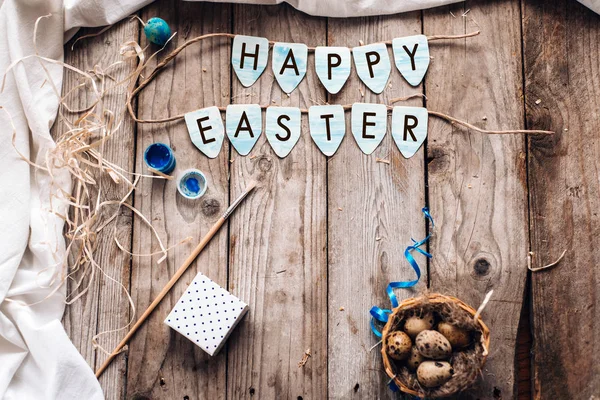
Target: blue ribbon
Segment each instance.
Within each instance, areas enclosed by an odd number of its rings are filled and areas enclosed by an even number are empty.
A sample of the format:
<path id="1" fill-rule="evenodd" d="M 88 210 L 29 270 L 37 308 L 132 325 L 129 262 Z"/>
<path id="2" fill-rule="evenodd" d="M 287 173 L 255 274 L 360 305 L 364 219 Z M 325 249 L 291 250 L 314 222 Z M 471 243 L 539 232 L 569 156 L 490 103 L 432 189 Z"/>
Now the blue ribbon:
<path id="1" fill-rule="evenodd" d="M 386 290 L 387 293 L 392 305 L 392 309 L 398 307 L 399 303 L 393 289 L 400 288 L 409 288 L 414 286 L 418 283 L 421 276 L 421 271 L 417 263 L 412 254 L 414 250 L 428 258 L 432 258 L 432 255 L 420 248 L 424 244 L 430 239 L 431 233 L 422 240 L 418 242 L 413 239 L 413 245 L 407 247 L 404 252 L 405 257 L 415 272 L 417 277 L 415 280 L 390 282 Z M 388 320 L 389 315 L 393 311 L 389 309 L 382 309 L 376 306 L 373 306 L 370 311 L 372 317 L 371 322 L 371 328 L 373 332 L 377 337 L 381 338 L 382 334 L 377 328 L 375 320 L 385 324 Z M 435 225 L 432 217 L 429 212 L 428 208 L 424 207 L 422 211 L 426 219 L 430 221 L 432 230 Z"/>

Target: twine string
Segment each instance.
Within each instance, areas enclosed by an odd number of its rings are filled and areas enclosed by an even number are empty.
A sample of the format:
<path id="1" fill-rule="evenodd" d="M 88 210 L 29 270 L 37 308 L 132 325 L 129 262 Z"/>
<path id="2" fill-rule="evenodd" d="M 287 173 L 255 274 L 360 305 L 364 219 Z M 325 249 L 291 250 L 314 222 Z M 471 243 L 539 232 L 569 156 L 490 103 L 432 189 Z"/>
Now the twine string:
<path id="1" fill-rule="evenodd" d="M 145 124 L 174 122 L 184 119 L 185 113 L 169 117 L 149 120 L 138 118 L 133 109 L 132 102 L 159 74 L 179 53 L 189 46 L 206 39 L 223 37 L 233 39 L 238 35 L 227 33 L 212 33 L 196 37 L 184 43 L 175 49 L 156 65 L 147 78 L 140 82 L 127 98 L 126 106 L 131 117 L 135 122 Z M 547 135 L 555 133 L 553 131 L 539 130 L 488 130 L 480 128 L 461 120 L 443 113 L 428 110 L 429 115 L 445 120 L 453 125 L 459 125 L 478 132 L 488 134 L 543 134 Z M 439 35 L 427 36 L 428 41 L 460 39 L 479 35 L 481 31 L 476 31 L 470 33 L 459 35 Z M 407 97 L 392 99 L 391 104 L 402 101 L 405 101 L 417 97 L 424 97 L 424 94 L 414 94 Z M 352 109 L 352 104 L 341 105 L 345 111 Z M 308 109 L 300 108 L 301 113 L 308 114 Z M 260 105 L 261 109 L 265 109 L 273 105 Z M 222 112 L 226 111 L 226 107 L 216 107 Z M 392 41 L 379 42 L 391 46 Z M 394 107 L 387 105 L 388 111 L 391 111 Z M 315 47 L 308 47 L 309 51 L 314 51 Z M 270 46 L 274 44 L 274 41 L 269 41 Z"/>

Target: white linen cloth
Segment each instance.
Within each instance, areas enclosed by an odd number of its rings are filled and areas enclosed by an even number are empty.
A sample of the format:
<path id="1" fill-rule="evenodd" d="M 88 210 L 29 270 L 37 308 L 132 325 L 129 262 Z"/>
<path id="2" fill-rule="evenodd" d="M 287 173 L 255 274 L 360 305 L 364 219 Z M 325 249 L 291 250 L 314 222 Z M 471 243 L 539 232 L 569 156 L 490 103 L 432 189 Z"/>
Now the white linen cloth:
<path id="1" fill-rule="evenodd" d="M 0 399 L 103 399 L 103 393 L 91 369 L 72 344 L 60 322 L 64 311 L 65 287 L 38 304 L 31 306 L 25 305 L 40 301 L 52 293 L 51 280 L 54 271 L 61 266 L 61 259 L 65 247 L 62 235 L 63 220 L 51 213 L 48 193 L 50 180 L 47 174 L 33 168 L 19 157 L 12 145 L 12 129 L 8 115 L 0 109 L 0 158 L 3 162 L 0 177 Z M 65 32 L 80 26 L 97 26 L 111 24 L 134 12 L 150 1 L 86 0 L 0 0 L 0 76 L 13 61 L 34 53 L 33 38 L 34 25 L 38 17 L 51 13 L 51 17 L 41 20 L 37 37 L 40 55 L 62 61 Z M 57 111 L 58 101 L 38 60 L 30 57 L 7 74 L 6 86 L 0 96 L 0 104 L 11 116 L 16 129 L 16 147 L 33 161 L 43 165 L 44 153 L 54 145 L 49 132 Z M 62 83 L 62 67 L 47 65 L 53 79 L 60 91 Z M 70 179 L 64 174 L 61 178 L 63 188 L 69 191 Z M 64 205 L 54 204 L 54 211 L 65 214 Z"/>
<path id="2" fill-rule="evenodd" d="M 64 248 L 62 235 L 63 221 L 49 211 L 49 176 L 31 167 L 17 155 L 12 145 L 12 128 L 7 114 L 0 110 L 0 158 L 3 162 L 0 177 L 0 395 L 2 399 L 102 399 L 103 394 L 93 372 L 69 340 L 61 324 L 64 307 L 65 291 L 64 287 L 39 304 L 32 306 L 25 305 L 44 299 L 52 292 L 51 277 L 55 268 L 59 268 Z M 63 61 L 63 40 L 70 37 L 78 27 L 112 24 L 147 4 L 151 0 L 0 0 L 0 75 L 15 60 L 34 53 L 32 35 L 36 18 L 49 13 L 53 15 L 39 22 L 38 47 L 42 56 Z M 45 152 L 54 145 L 49 132 L 57 112 L 58 101 L 38 60 L 31 58 L 19 64 L 7 74 L 6 87 L 0 95 L 0 104 L 12 117 L 16 132 L 16 146 L 23 155 L 42 165 Z M 309 14 L 339 17 L 394 13 L 446 4 L 456 0 L 287 0 L 291 5 Z M 62 84 L 62 67 L 47 66 L 59 91 Z M 600 11 L 600 0 L 579 0 L 596 11 Z M 283 0 L 236 0 L 240 2 L 274 4 Z M 58 177 L 66 191 L 70 187 L 69 176 Z M 55 211 L 65 212 L 64 207 L 55 203 Z"/>
<path id="3" fill-rule="evenodd" d="M 297 9 L 314 16 L 343 17 L 378 15 L 399 13 L 435 7 L 462 1 L 463 0 L 229 0 L 226 2 L 235 3 L 274 4 L 287 3 Z M 578 1 L 600 14 L 600 0 L 578 0 Z M 184 0 L 187 1 L 201 1 L 220 2 L 223 0 Z"/>

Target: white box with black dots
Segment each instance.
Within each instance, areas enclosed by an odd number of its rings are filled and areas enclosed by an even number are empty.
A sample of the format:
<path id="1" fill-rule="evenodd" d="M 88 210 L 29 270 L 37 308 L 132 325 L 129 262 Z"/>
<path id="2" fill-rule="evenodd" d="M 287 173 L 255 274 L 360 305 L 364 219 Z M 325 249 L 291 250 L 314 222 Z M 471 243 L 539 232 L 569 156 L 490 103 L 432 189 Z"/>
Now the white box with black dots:
<path id="1" fill-rule="evenodd" d="M 221 348 L 235 327 L 248 310 L 248 305 L 199 272 L 192 282 L 164 321 L 164 323 L 188 338 L 211 356 L 215 355 Z"/>

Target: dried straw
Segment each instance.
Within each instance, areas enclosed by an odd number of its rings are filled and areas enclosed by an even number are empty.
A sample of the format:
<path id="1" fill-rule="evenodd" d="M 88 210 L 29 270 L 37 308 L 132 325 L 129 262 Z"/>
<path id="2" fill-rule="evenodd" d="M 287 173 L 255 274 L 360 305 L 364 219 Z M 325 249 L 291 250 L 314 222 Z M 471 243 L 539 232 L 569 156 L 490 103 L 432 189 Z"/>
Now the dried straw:
<path id="1" fill-rule="evenodd" d="M 9 114 L 9 120 L 13 131 L 12 144 L 19 157 L 32 166 L 34 173 L 46 173 L 50 179 L 49 198 L 70 206 L 70 212 L 63 214 L 55 210 L 54 202 L 50 201 L 50 212 L 65 221 L 64 235 L 67 241 L 66 251 L 56 264 L 49 266 L 37 275 L 51 273 L 50 286 L 52 290 L 45 298 L 28 306 L 40 303 L 54 294 L 69 281 L 65 302 L 70 305 L 86 294 L 97 276 L 107 280 L 124 292 L 132 310 L 130 323 L 119 328 L 99 333 L 92 338 L 93 346 L 110 355 L 97 341 L 100 336 L 128 328 L 135 316 L 134 303 L 126 287 L 117 279 L 109 275 L 96 260 L 96 251 L 101 237 L 112 238 L 119 249 L 134 257 L 162 255 L 157 262 L 165 261 L 168 251 L 181 244 L 190 241 L 189 237 L 170 247 L 166 247 L 151 222 L 137 209 L 131 205 L 131 197 L 141 178 L 156 179 L 171 179 L 164 175 L 141 174 L 129 171 L 104 158 L 104 148 L 119 130 L 126 116 L 126 101 L 110 110 L 104 98 L 116 90 L 125 87 L 129 97 L 148 62 L 156 53 L 147 58 L 139 44 L 133 41 L 125 43 L 119 51 L 123 59 L 105 67 L 97 65 L 90 71 L 84 71 L 60 61 L 41 56 L 37 47 L 37 36 L 39 21 L 52 15 L 48 14 L 37 19 L 34 27 L 33 38 L 35 53 L 14 61 L 7 69 L 3 76 L 1 88 L 3 92 L 8 72 L 27 59 L 37 59 L 46 76 L 44 84 L 48 83 L 59 101 L 58 116 L 55 124 L 61 133 L 55 138 L 56 146 L 43 154 L 44 163 L 35 163 L 16 149 L 16 129 Z M 160 249 L 147 254 L 137 254 L 126 250 L 116 237 L 120 211 L 124 206 L 149 227 Z M 80 77 L 81 83 L 62 95 L 47 68 L 48 64 L 58 65 Z M 68 100 L 78 95 L 83 89 L 92 100 L 91 104 L 79 109 L 68 105 Z M 122 198 L 106 198 L 107 193 L 115 192 L 102 189 L 105 184 L 124 186 L 128 190 Z M 119 81 L 109 74 L 117 68 L 132 63 L 136 68 Z M 73 188 L 71 193 L 65 191 L 57 177 L 63 174 L 65 170 L 72 176 Z M 56 258 L 59 254 L 58 249 L 52 249 Z M 106 183 L 102 176 L 107 176 L 111 179 Z M 0 107 L 7 114 L 7 110 Z"/>

